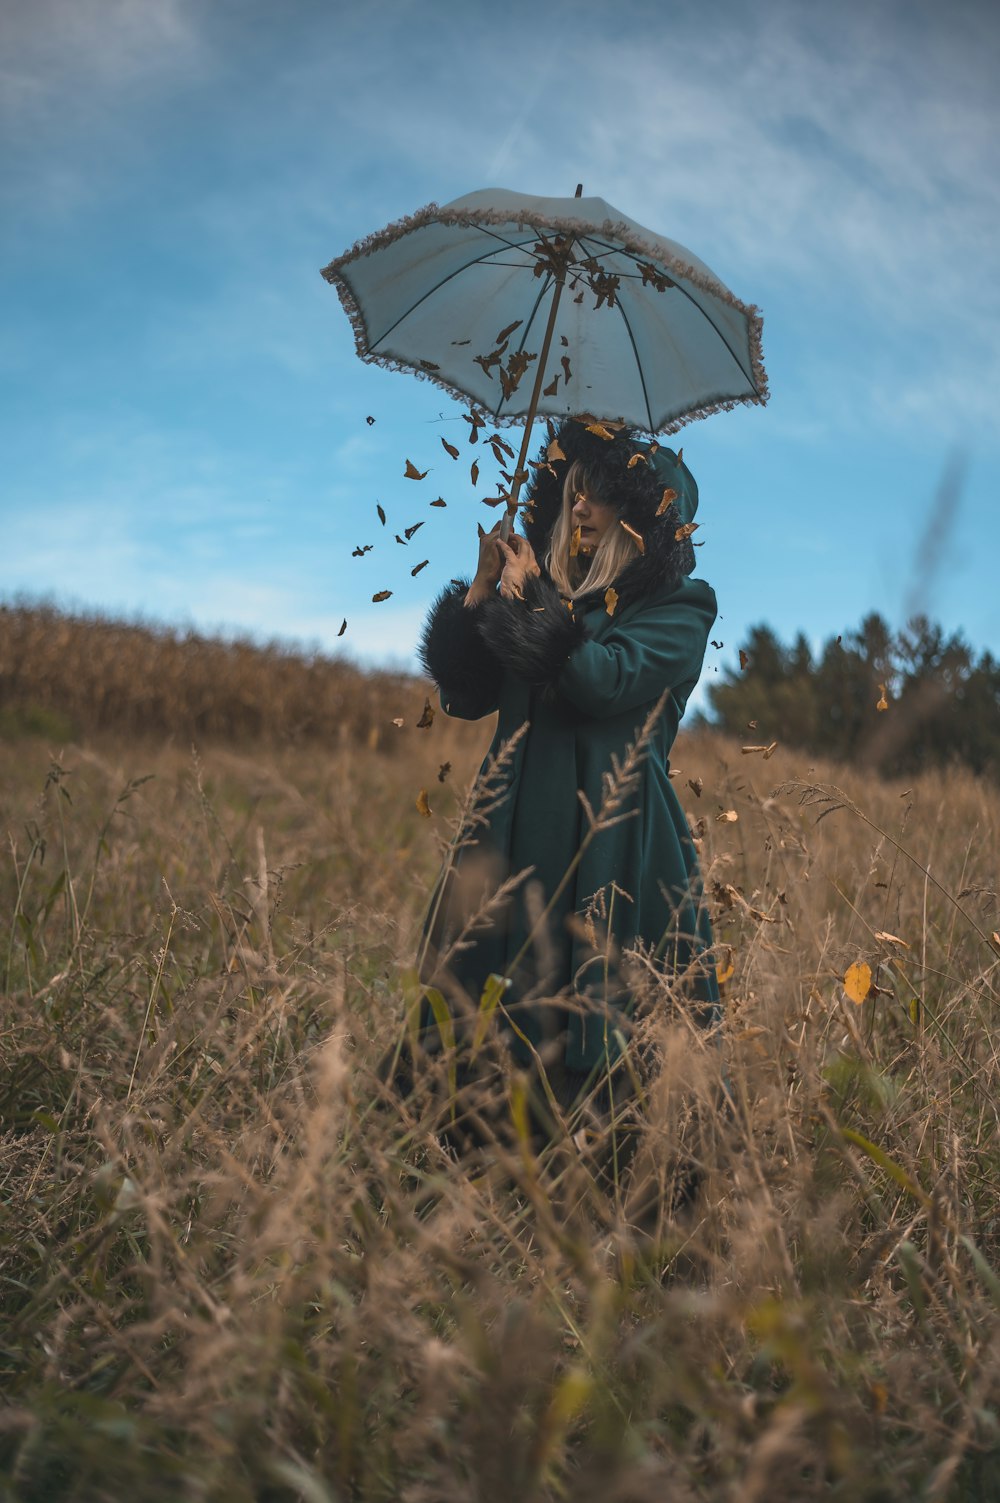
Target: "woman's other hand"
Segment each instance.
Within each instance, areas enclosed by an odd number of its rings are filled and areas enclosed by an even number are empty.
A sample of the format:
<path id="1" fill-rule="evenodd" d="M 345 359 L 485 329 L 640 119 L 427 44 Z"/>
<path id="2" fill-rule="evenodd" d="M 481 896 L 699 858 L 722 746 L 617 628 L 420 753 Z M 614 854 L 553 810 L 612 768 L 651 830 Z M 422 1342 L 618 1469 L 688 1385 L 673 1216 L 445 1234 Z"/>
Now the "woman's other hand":
<path id="1" fill-rule="evenodd" d="M 465 598 L 464 605 L 471 606 L 477 604 L 489 597 L 494 591 L 501 574 L 503 563 L 499 550 L 499 532 L 501 523 L 499 520 L 490 531 L 486 531 L 477 523 L 479 538 L 479 557 L 475 576 Z"/>
<path id="2" fill-rule="evenodd" d="M 539 575 L 540 571 L 532 548 L 527 539 L 513 533 L 507 542 L 497 539 L 497 546 L 501 553 L 504 561 L 502 572 L 500 576 L 500 594 L 507 599 L 524 599 L 524 584 L 528 578 Z"/>

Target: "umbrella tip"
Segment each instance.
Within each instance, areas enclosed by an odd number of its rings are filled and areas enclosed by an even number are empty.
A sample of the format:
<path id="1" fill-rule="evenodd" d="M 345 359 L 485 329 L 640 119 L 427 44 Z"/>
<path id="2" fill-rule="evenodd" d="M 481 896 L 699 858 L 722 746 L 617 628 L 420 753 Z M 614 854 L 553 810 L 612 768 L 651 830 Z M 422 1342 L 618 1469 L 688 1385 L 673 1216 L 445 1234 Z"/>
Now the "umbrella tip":
<path id="1" fill-rule="evenodd" d="M 576 187 L 575 196 L 576 198 L 580 198 L 582 195 L 583 187 L 582 183 L 578 183 Z"/>

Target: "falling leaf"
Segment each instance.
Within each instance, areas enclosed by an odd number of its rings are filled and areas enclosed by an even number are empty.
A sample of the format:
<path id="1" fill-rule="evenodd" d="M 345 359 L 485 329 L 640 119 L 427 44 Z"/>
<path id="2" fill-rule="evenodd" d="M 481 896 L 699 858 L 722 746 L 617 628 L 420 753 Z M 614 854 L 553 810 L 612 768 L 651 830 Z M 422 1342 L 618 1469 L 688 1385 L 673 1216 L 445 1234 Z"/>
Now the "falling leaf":
<path id="1" fill-rule="evenodd" d="M 440 440 L 442 445 L 446 451 L 453 459 L 457 460 L 459 456 L 459 449 L 441 436 Z"/>
<path id="2" fill-rule="evenodd" d="M 582 304 L 584 296 L 584 292 L 582 291 L 572 300 L 576 304 Z"/>
<path id="3" fill-rule="evenodd" d="M 725 984 L 733 977 L 735 970 L 735 964 L 731 952 L 730 957 L 724 967 L 722 962 L 718 963 L 717 968 L 717 981 L 720 986 Z"/>
<path id="4" fill-rule="evenodd" d="M 758 728 L 758 724 L 757 720 L 752 720 L 747 722 L 747 728 L 751 730 L 755 730 Z"/>
<path id="5" fill-rule="evenodd" d="M 478 440 L 479 429 L 485 425 L 484 419 L 478 415 L 475 411 L 471 409 L 463 415 L 470 424 L 470 433 L 469 440 L 470 444 L 475 444 Z"/>
<path id="6" fill-rule="evenodd" d="M 441 508 L 446 507 L 447 504 L 443 498 L 439 497 L 429 504 L 433 507 L 439 507 Z"/>
<path id="7" fill-rule="evenodd" d="M 506 341 L 512 332 L 523 324 L 523 319 L 519 319 L 506 326 L 496 337 L 496 342 L 498 346 Z"/>
<path id="8" fill-rule="evenodd" d="M 347 625 L 347 618 L 344 618 L 341 627 L 338 632 L 336 636 L 341 637 L 345 633 Z"/>
<path id="9" fill-rule="evenodd" d="M 581 540 L 581 526 L 577 525 L 573 530 L 571 537 L 569 548 L 569 555 L 571 558 L 579 556 Z"/>
<path id="10" fill-rule="evenodd" d="M 424 521 L 422 520 L 404 529 L 404 535 L 408 542 L 418 529 L 424 525 Z"/>
<path id="11" fill-rule="evenodd" d="M 562 356 L 561 363 L 564 374 L 564 380 L 567 385 L 572 380 L 571 372 L 570 361 L 568 356 Z M 582 300 L 582 292 L 579 299 Z"/>
<path id="12" fill-rule="evenodd" d="M 451 765 L 450 761 L 446 761 L 439 766 L 437 777 L 440 783 L 444 783 L 451 769 Z"/>
<path id="13" fill-rule="evenodd" d="M 543 388 L 543 395 L 552 397 L 556 396 L 559 378 L 557 373 L 549 385 Z"/>
<path id="14" fill-rule="evenodd" d="M 373 603 L 378 603 L 390 598 L 393 592 L 390 590 L 382 590 L 373 595 L 372 600 Z"/>
<path id="15" fill-rule="evenodd" d="M 568 348 L 569 342 L 567 336 L 561 335 L 560 337 L 561 341 L 561 345 L 565 348 Z"/>
<path id="16" fill-rule="evenodd" d="M 847 970 L 843 979 L 844 988 L 849 999 L 858 1005 L 862 1005 L 870 993 L 872 982 L 872 974 L 870 966 L 864 961 L 853 963 Z"/>
<path id="17" fill-rule="evenodd" d="M 887 710 L 889 706 L 886 694 L 885 685 L 880 683 L 879 686 L 880 697 L 876 705 L 876 710 L 881 712 Z"/>
<path id="18" fill-rule="evenodd" d="M 393 718 L 392 722 L 395 727 L 400 728 L 404 727 L 404 720 L 401 716 L 396 718 Z"/>
<path id="19" fill-rule="evenodd" d="M 466 346 L 471 343 L 471 339 L 465 339 L 463 340 L 459 340 L 451 341 L 452 346 Z"/>
<path id="20" fill-rule="evenodd" d="M 1000 952 L 1000 933 L 994 930 L 991 934 L 991 940 L 995 948 Z"/>
<path id="21" fill-rule="evenodd" d="M 720 812 L 716 817 L 716 822 L 725 823 L 732 823 L 737 822 L 739 817 L 737 811 L 731 809 Z"/>
<path id="22" fill-rule="evenodd" d="M 361 544 L 353 550 L 352 555 L 354 557 L 361 557 L 368 552 L 372 550 L 374 545 L 369 544 L 361 546 Z"/>
<path id="23" fill-rule="evenodd" d="M 429 560 L 425 559 L 412 568 L 410 572 L 412 577 L 414 577 L 428 564 Z"/>
<path id="24" fill-rule="evenodd" d="M 606 611 L 609 616 L 613 616 L 617 607 L 619 597 L 613 586 L 609 586 L 605 593 L 604 598 Z"/>
<path id="25" fill-rule="evenodd" d="M 554 462 L 560 460 L 566 461 L 566 456 L 557 440 L 553 439 L 549 444 L 546 451 L 546 457 L 549 462 Z"/>
<path id="26" fill-rule="evenodd" d="M 425 704 L 421 715 L 416 724 L 417 728 L 422 729 L 427 729 L 432 725 L 435 712 L 433 707 L 429 698 L 425 698 Z"/>
<path id="27" fill-rule="evenodd" d="M 749 662 L 749 657 L 745 650 L 741 648 L 739 652 L 740 669 L 744 671 L 747 667 Z"/>
<path id="28" fill-rule="evenodd" d="M 699 528 L 700 524 L 693 522 L 689 522 L 678 527 L 675 531 L 675 540 L 680 541 L 687 539 Z"/>
<path id="29" fill-rule="evenodd" d="M 610 441 L 614 439 L 614 432 L 604 424 L 599 422 L 586 425 L 586 431 L 591 433 L 603 439 Z"/>
<path id="30" fill-rule="evenodd" d="M 429 804 L 427 790 L 422 788 L 419 792 L 415 802 L 415 806 L 419 814 L 426 818 L 431 818 L 432 811 Z"/>
<path id="31" fill-rule="evenodd" d="M 439 365 L 423 358 L 421 358 L 419 362 L 422 368 L 431 371 L 436 371 L 440 369 Z"/>
<path id="32" fill-rule="evenodd" d="M 478 483 L 479 473 L 479 468 L 478 461 L 473 461 L 470 468 L 471 482 L 474 487 Z"/>
<path id="33" fill-rule="evenodd" d="M 366 422 L 369 426 L 373 425 L 376 421 L 374 417 L 370 415 L 366 417 Z"/>
<path id="34" fill-rule="evenodd" d="M 640 462 L 648 462 L 646 455 L 642 451 L 638 451 L 630 457 L 627 466 L 628 469 L 632 469 Z"/>
<path id="35" fill-rule="evenodd" d="M 677 498 L 678 494 L 676 490 L 669 488 L 665 488 L 655 514 L 657 517 L 663 515 L 668 508 Z"/>
<path id="36" fill-rule="evenodd" d="M 722 649 L 724 645 L 724 641 L 712 639 L 710 645 L 717 649 Z"/>
<path id="37" fill-rule="evenodd" d="M 645 543 L 640 533 L 623 520 L 619 518 L 619 524 L 628 535 L 632 538 L 641 554 L 645 554 Z"/>
<path id="38" fill-rule="evenodd" d="M 770 743 L 765 750 L 763 756 L 763 760 L 769 760 L 777 748 L 778 744 L 776 740 Z"/>
<path id="39" fill-rule="evenodd" d="M 421 480 L 426 477 L 427 471 L 420 472 L 409 459 L 407 459 L 404 477 L 415 480 Z"/>
<path id="40" fill-rule="evenodd" d="M 377 503 L 376 508 L 380 522 L 384 527 L 386 524 L 386 514 L 381 504 Z"/>
<path id="41" fill-rule="evenodd" d="M 399 544 L 403 546 L 407 546 L 407 540 L 403 537 L 401 537 L 398 533 L 394 535 L 395 537 L 395 541 Z"/>
<path id="42" fill-rule="evenodd" d="M 889 942 L 900 946 L 905 949 L 911 949 L 910 945 L 905 941 L 893 934 L 885 931 L 876 931 L 874 934 L 874 939 L 881 942 Z"/>
<path id="43" fill-rule="evenodd" d="M 702 779 L 698 777 L 699 778 L 689 779 L 687 785 L 697 797 L 701 797 L 704 785 Z"/>
<path id="44" fill-rule="evenodd" d="M 745 755 L 755 753 L 764 753 L 768 748 L 764 745 L 746 745 L 741 747 L 741 754 Z"/>

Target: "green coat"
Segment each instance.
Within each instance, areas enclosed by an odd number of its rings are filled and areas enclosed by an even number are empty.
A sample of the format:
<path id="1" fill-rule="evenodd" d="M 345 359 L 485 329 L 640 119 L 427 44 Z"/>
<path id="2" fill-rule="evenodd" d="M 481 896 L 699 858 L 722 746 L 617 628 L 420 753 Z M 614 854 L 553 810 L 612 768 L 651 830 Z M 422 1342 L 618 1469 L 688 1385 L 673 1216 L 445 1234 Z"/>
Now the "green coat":
<path id="1" fill-rule="evenodd" d="M 711 956 L 698 960 L 713 942 L 688 823 L 668 777 L 669 755 L 686 703 L 698 679 L 716 611 L 715 592 L 701 579 L 675 578 L 629 598 L 611 617 L 600 594 L 579 600 L 572 618 L 547 580 L 528 589 L 526 602 L 490 601 L 486 607 L 464 608 L 465 583 L 458 581 L 436 601 L 424 639 L 424 661 L 439 683 L 442 708 L 452 716 L 473 720 L 498 712 L 496 730 L 480 774 L 488 812 L 437 884 L 425 930 L 430 952 L 423 979 L 438 986 L 453 1003 L 475 1006 L 491 972 L 511 980 L 503 1005 L 536 1048 L 552 1030 L 552 1008 L 537 1006 L 537 999 L 572 991 L 575 1005 L 556 1013 L 557 1032 L 564 1032 L 566 1067 L 583 1071 L 618 1055 L 620 1035 L 627 1033 L 630 995 L 614 961 L 614 952 L 640 941 L 669 975 L 685 974 L 684 993 L 695 1004 L 699 1022 L 715 1021 L 719 995 Z M 626 815 L 587 841 L 589 822 L 578 792 L 597 814 L 615 759 L 621 765 L 662 695 L 665 703 L 617 815 Z M 470 904 L 469 887 L 493 883 L 531 868 L 501 914 L 478 926 L 444 973 L 434 965 L 461 929 Z M 544 943 L 525 942 L 539 906 L 526 891 L 536 881 L 548 901 L 584 846 L 583 853 L 550 914 Z M 537 661 L 517 635 L 540 627 L 546 614 L 560 641 L 545 643 L 546 682 L 531 683 Z M 526 1063 L 531 1051 L 514 1033 L 513 1049 Z M 500 773 L 488 778 L 498 756 Z"/>

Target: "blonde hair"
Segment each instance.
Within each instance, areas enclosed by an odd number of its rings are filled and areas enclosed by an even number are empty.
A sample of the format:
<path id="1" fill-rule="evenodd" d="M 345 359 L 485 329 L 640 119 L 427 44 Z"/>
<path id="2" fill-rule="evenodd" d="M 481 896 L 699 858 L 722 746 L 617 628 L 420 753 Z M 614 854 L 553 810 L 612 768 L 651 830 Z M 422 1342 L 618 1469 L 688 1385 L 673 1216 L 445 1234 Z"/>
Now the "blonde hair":
<path id="1" fill-rule="evenodd" d="M 587 557 L 570 557 L 570 547 L 573 533 L 572 510 L 577 495 L 582 489 L 601 505 L 610 505 L 591 482 L 585 466 L 578 460 L 571 465 L 564 481 L 561 510 L 551 533 L 545 564 L 551 578 L 563 596 L 572 599 L 593 591 L 608 589 L 638 553 L 635 543 L 616 521 L 605 531 L 587 565 Z"/>

